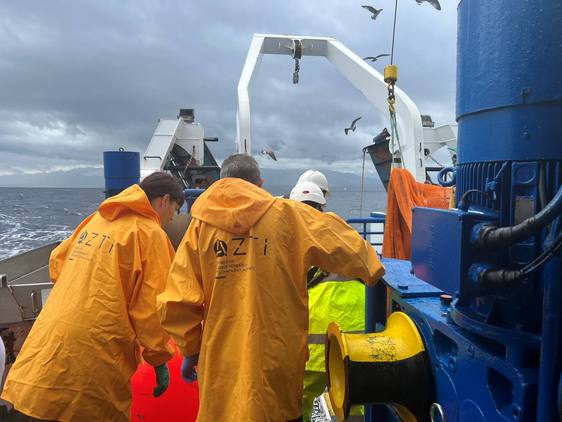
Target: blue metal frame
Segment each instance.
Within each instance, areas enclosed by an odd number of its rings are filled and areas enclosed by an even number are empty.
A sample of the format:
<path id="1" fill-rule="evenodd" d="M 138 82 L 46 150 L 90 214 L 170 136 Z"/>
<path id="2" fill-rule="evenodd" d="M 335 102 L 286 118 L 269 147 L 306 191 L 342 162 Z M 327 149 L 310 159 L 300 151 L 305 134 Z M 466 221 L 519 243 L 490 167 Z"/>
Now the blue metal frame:
<path id="1" fill-rule="evenodd" d="M 189 188 L 184 190 L 185 199 L 187 208 L 187 212 L 189 213 L 193 204 L 196 200 L 205 190 L 206 189 L 193 189 Z"/>
<path id="2" fill-rule="evenodd" d="M 360 235 L 367 241 L 369 235 L 384 235 L 384 225 L 386 217 L 386 213 L 376 212 L 372 212 L 370 217 L 366 217 L 350 218 L 345 221 L 351 225 L 361 225 L 361 229 L 356 228 Z M 368 224 L 383 224 L 383 231 L 368 231 Z M 374 246 L 382 246 L 382 242 L 379 243 L 375 242 L 369 242 Z"/>

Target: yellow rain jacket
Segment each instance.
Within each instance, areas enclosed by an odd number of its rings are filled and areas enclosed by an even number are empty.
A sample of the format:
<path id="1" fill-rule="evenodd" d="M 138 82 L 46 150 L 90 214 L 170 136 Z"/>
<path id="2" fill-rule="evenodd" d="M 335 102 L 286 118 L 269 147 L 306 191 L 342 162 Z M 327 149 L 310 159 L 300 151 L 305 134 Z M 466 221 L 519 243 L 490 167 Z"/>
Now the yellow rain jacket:
<path id="1" fill-rule="evenodd" d="M 339 217 L 322 213 L 303 203 L 273 197 L 263 189 L 240 179 L 226 178 L 214 183 L 195 203 L 192 209 L 192 221 L 174 259 L 165 291 L 158 299 L 163 325 L 175 340 L 184 356 L 200 353 L 199 366 L 200 407 L 198 422 L 235 421 L 254 422 L 275 421 L 283 422 L 300 417 L 304 371 L 307 358 L 308 310 L 306 271 L 313 265 L 373 284 L 383 275 L 384 270 L 372 247 Z"/>
<path id="2" fill-rule="evenodd" d="M 142 355 L 147 362 L 155 366 L 164 363 L 172 357 L 172 349 L 167 345 L 168 337 L 160 324 L 156 308 L 156 297 L 164 288 L 167 274 L 173 258 L 173 249 L 160 224 L 159 218 L 141 188 L 135 184 L 118 195 L 103 202 L 97 211 L 81 223 L 72 236 L 60 244 L 51 254 L 49 265 L 50 275 L 55 284 L 20 353 L 7 378 L 2 398 L 12 403 L 17 410 L 36 418 L 61 421 L 128 421 L 131 398 L 130 379 L 140 360 L 140 344 L 144 349 Z"/>

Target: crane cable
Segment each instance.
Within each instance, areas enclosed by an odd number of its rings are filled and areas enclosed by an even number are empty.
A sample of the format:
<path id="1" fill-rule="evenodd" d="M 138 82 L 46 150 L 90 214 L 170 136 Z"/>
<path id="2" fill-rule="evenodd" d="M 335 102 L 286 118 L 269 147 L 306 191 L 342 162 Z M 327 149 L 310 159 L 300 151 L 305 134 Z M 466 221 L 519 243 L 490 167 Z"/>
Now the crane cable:
<path id="1" fill-rule="evenodd" d="M 384 72 L 384 80 L 388 85 L 388 97 L 387 99 L 389 107 L 391 134 L 391 146 L 392 152 L 394 155 L 395 145 L 397 145 L 401 163 L 400 167 L 403 167 L 403 156 L 398 131 L 395 106 L 395 84 L 397 81 L 398 73 L 397 66 L 393 64 L 395 40 L 395 35 L 397 15 L 397 10 L 398 0 L 395 0 L 394 20 L 392 37 L 391 58 L 391 64 L 385 67 Z M 392 168 L 395 164 L 394 158 L 392 161 Z"/>
<path id="2" fill-rule="evenodd" d="M 393 58 L 395 41 L 395 39 L 396 21 L 397 17 L 397 8 L 398 0 L 395 0 L 395 8 L 394 15 L 393 32 L 392 39 L 391 54 L 391 58 L 390 63 L 392 66 L 393 62 Z"/>

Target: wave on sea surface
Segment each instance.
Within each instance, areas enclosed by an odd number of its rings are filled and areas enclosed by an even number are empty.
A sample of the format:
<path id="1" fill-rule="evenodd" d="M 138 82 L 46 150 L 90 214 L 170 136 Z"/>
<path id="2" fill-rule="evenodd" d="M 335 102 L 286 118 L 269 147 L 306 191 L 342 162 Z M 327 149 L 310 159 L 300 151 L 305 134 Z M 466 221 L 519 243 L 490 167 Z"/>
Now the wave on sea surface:
<path id="1" fill-rule="evenodd" d="M 52 224 L 47 225 L 40 228 L 33 223 L 27 223 L 16 217 L 4 214 L 0 214 L 0 260 L 53 242 L 62 240 L 69 236 L 72 232 L 72 228 L 66 225 Z"/>
<path id="2" fill-rule="evenodd" d="M 0 260 L 50 243 L 60 241 L 68 237 L 79 223 L 88 215 L 95 210 L 103 198 L 103 191 L 96 189 L 0 188 Z"/>

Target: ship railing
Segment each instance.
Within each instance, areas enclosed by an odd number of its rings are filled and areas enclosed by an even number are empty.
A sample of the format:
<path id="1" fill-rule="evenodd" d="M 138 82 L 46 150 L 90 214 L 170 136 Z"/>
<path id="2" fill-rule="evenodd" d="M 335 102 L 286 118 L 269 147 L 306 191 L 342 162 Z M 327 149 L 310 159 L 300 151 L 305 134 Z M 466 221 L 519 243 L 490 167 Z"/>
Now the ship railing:
<path id="1" fill-rule="evenodd" d="M 356 229 L 360 235 L 372 245 L 373 245 L 379 254 L 382 253 L 382 246 L 384 234 L 384 229 L 386 217 L 386 214 L 381 212 L 372 212 L 370 217 L 356 217 L 347 219 L 346 222 Z"/>

